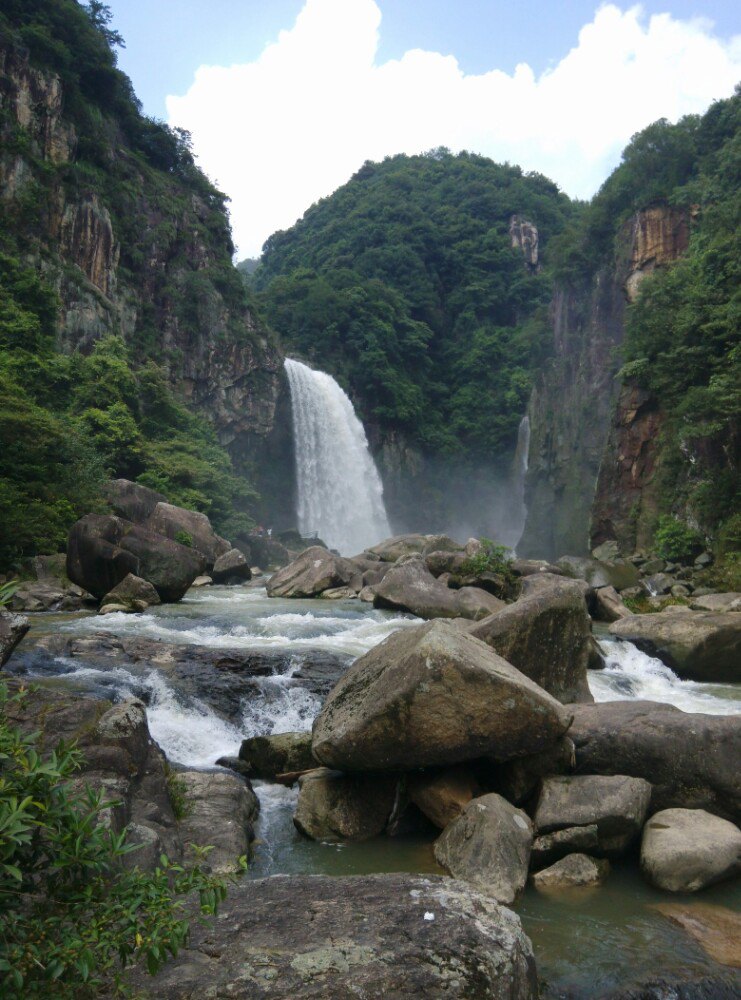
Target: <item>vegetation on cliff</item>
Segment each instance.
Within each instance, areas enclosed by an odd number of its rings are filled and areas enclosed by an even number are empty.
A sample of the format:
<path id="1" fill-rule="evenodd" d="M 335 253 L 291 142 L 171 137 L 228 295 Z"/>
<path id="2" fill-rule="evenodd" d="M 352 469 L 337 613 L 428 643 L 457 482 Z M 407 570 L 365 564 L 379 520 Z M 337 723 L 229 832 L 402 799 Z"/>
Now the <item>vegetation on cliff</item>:
<path id="1" fill-rule="evenodd" d="M 252 279 L 269 323 L 280 332 L 286 349 L 330 371 L 350 389 L 363 414 L 383 432 L 399 431 L 428 453 L 496 456 L 512 450 L 530 390 L 532 373 L 548 349 L 546 310 L 552 289 L 548 269 L 528 265 L 508 230 L 514 214 L 538 227 L 540 257 L 547 266 L 550 238 L 561 230 L 574 209 L 568 198 L 544 177 L 468 153 L 454 155 L 440 148 L 422 156 L 393 156 L 380 163 L 366 163 L 344 187 L 312 207 L 292 229 L 272 235 Z"/>
<path id="2" fill-rule="evenodd" d="M 205 511 L 223 534 L 247 527 L 254 491 L 235 471 L 208 420 L 187 409 L 174 392 L 189 356 L 198 350 L 205 335 L 239 345 L 253 337 L 248 294 L 230 259 L 233 251 L 224 197 L 193 164 L 188 135 L 144 116 L 127 77 L 117 68 L 113 46 L 122 41 L 110 28 L 107 7 L 96 1 L 84 7 L 75 0 L 6 0 L 0 13 L 0 50 L 7 72 L 0 82 L 0 188 L 6 183 L 0 223 L 0 439 L 0 569 L 18 557 L 63 549 L 68 528 L 81 513 L 94 509 L 102 480 L 108 475 L 129 477 L 161 490 L 175 503 Z M 55 153 L 45 146 L 55 126 L 54 108 L 37 108 L 26 126 L 12 110 L 12 99 L 27 66 L 41 73 L 39 86 L 53 104 L 53 79 L 61 81 L 62 104 Z M 97 228 L 63 243 L 65 219 L 79 216 L 86 205 Z M 104 281 L 93 271 L 102 257 L 112 276 Z"/>

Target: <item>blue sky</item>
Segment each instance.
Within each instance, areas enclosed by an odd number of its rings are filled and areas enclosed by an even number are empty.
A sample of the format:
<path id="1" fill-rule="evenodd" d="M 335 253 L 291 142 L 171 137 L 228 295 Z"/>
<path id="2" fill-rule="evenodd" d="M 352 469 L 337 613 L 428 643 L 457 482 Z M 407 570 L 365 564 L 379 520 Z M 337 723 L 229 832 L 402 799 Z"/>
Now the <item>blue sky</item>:
<path id="1" fill-rule="evenodd" d="M 572 196 L 589 197 L 613 167 L 630 135 L 655 119 L 703 111 L 713 99 L 729 96 L 741 72 L 741 20 L 737 5 L 723 0 L 648 0 L 638 8 L 618 0 L 608 5 L 578 0 L 563 4 L 524 0 L 292 0 L 109 0 L 115 26 L 127 40 L 118 62 L 131 77 L 145 112 L 191 130 L 200 164 L 232 199 L 232 220 L 241 255 L 256 254 L 271 231 L 288 226 L 316 200 L 342 184 L 364 161 L 397 152 L 415 153 L 439 145 L 469 149 L 549 174 Z"/>

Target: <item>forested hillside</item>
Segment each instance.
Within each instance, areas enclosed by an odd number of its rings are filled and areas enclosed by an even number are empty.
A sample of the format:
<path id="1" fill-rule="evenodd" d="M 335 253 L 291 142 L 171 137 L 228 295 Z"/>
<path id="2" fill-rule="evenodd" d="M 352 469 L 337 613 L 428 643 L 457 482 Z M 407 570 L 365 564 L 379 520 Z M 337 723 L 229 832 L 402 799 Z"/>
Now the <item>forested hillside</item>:
<path id="1" fill-rule="evenodd" d="M 575 210 L 568 199 L 546 178 L 469 153 L 454 155 L 442 148 L 421 156 L 394 156 L 378 164 L 367 162 L 345 186 L 310 209 L 291 230 L 271 236 L 253 278 L 268 322 L 281 334 L 285 348 L 330 371 L 348 387 L 366 419 L 384 435 L 401 431 L 410 443 L 436 455 L 485 455 L 490 459 L 511 452 L 531 388 L 532 374 L 550 348 L 545 311 L 552 291 L 549 244 Z M 537 227 L 537 246 L 521 246 L 521 223 Z"/>
<path id="2" fill-rule="evenodd" d="M 217 430 L 203 413 L 219 416 L 209 400 L 221 381 L 243 377 L 258 366 L 279 370 L 280 362 L 251 315 L 246 289 L 231 262 L 232 246 L 224 197 L 193 164 L 188 135 L 144 116 L 127 77 L 117 69 L 114 48 L 121 40 L 110 30 L 108 9 L 95 1 L 84 7 L 73 0 L 5 0 L 0 11 L 0 437 L 0 564 L 6 566 L 16 557 L 63 548 L 70 523 L 95 505 L 102 479 L 110 474 L 136 479 L 165 492 L 173 501 L 208 512 L 222 532 L 247 526 L 253 491 L 217 439 Z M 183 405 L 186 399 L 196 404 L 200 413 Z"/>

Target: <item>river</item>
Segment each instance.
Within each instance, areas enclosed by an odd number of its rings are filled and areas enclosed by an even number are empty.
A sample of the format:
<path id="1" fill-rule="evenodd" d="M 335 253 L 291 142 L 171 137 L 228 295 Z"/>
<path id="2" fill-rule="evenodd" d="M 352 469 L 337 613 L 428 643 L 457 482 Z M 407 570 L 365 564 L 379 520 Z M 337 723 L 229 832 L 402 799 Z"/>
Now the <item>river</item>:
<path id="1" fill-rule="evenodd" d="M 377 610 L 357 601 L 291 600 L 269 599 L 263 589 L 244 587 L 211 587 L 191 591 L 181 603 L 154 608 L 142 615 L 59 614 L 33 616 L 31 639 L 53 632 L 82 637 L 103 632 L 219 649 L 271 650 L 288 654 L 282 672 L 256 679 L 255 695 L 242 701 L 239 720 L 228 720 L 208 706 L 207 701 L 176 689 L 165 674 L 146 661 L 117 666 L 86 664 L 61 656 L 43 662 L 20 650 L 9 666 L 50 683 L 114 698 L 141 697 L 147 702 L 150 730 L 172 762 L 199 767 L 211 767 L 219 756 L 236 753 L 243 738 L 257 734 L 309 729 L 322 701 L 293 678 L 303 659 L 318 650 L 342 657 L 348 664 L 394 631 L 418 623 L 412 616 Z M 650 907 L 668 897 L 650 888 L 641 878 L 633 862 L 617 865 L 604 887 L 549 896 L 528 888 L 516 907 L 533 942 L 547 997 L 580 1000 L 607 995 L 613 989 L 651 976 L 717 969 L 696 945 Z M 389 871 L 440 872 L 433 858 L 431 842 L 415 837 L 383 838 L 360 844 L 331 845 L 307 841 L 294 830 L 292 818 L 297 792 L 279 785 L 254 782 L 262 807 L 249 877 L 296 873 L 352 874 Z M 608 667 L 589 676 L 595 700 L 644 699 L 668 702 L 686 711 L 719 714 L 741 714 L 741 686 L 701 684 L 679 680 L 665 665 L 597 629 Z M 741 904 L 739 882 L 705 889 L 702 900 L 736 908 Z"/>

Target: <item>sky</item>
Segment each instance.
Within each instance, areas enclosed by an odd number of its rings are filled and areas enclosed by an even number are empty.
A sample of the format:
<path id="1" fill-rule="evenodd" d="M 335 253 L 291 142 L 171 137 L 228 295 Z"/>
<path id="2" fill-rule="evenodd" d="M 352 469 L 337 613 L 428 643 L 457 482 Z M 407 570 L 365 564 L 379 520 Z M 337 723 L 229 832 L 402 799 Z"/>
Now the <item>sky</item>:
<path id="1" fill-rule="evenodd" d="M 191 131 L 199 165 L 231 199 L 231 218 L 239 258 L 257 255 L 270 233 L 290 226 L 317 200 L 347 181 L 364 161 L 402 152 L 413 154 L 443 145 L 455 151 L 466 149 L 546 174 L 572 197 L 590 198 L 617 163 L 630 136 L 656 119 L 703 112 L 713 100 L 729 96 L 741 75 L 741 13 L 731 0 L 648 0 L 639 6 L 571 0 L 568 4 L 531 0 L 228 0 L 108 0 L 115 27 L 127 41 L 118 63 L 129 74 L 146 113 Z"/>

